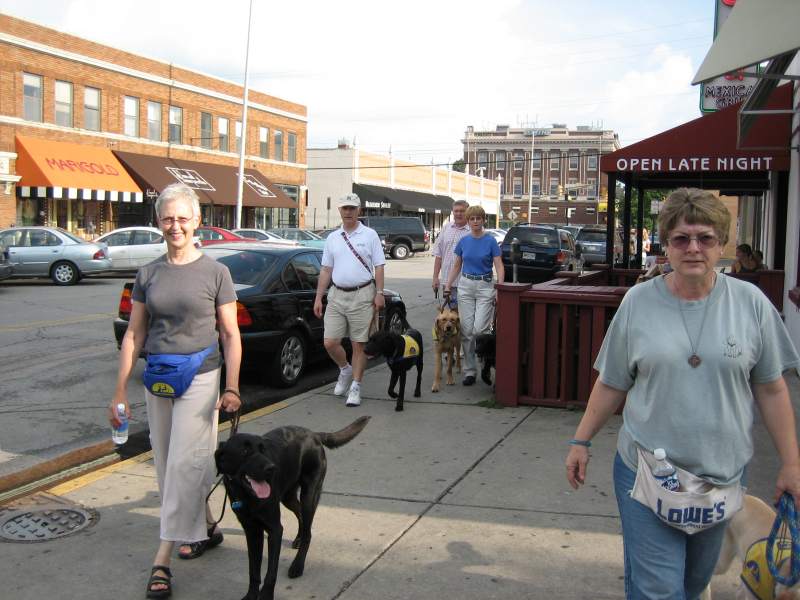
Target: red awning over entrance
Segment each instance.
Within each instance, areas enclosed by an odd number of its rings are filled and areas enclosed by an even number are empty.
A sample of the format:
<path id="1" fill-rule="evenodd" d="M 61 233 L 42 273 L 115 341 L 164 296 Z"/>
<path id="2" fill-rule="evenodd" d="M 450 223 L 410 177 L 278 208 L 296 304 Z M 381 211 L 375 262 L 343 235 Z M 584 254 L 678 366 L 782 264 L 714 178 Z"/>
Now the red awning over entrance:
<path id="1" fill-rule="evenodd" d="M 718 176 L 724 173 L 738 173 L 760 171 L 788 171 L 790 166 L 789 146 L 791 131 L 791 115 L 781 115 L 757 120 L 742 144 L 743 148 L 737 147 L 738 105 L 734 105 L 696 119 L 621 149 L 602 158 L 601 169 L 605 173 L 626 172 L 645 177 L 650 173 L 670 174 L 674 175 L 712 173 Z M 792 96 L 792 84 L 786 84 L 775 89 L 764 108 L 771 109 L 791 108 Z"/>

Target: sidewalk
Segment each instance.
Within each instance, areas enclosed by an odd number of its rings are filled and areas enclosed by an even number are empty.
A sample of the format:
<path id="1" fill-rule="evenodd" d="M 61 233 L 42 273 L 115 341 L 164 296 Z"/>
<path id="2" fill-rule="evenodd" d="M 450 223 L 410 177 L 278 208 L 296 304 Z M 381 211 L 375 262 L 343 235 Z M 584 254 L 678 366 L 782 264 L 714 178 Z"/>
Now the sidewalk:
<path id="1" fill-rule="evenodd" d="M 349 410 L 329 385 L 252 414 L 243 419 L 240 431 L 259 434 L 280 425 L 297 424 L 319 431 L 335 431 L 364 414 L 373 416 L 365 430 L 350 444 L 328 453 L 328 472 L 304 575 L 292 581 L 287 575 L 297 523 L 288 511 L 283 511 L 284 539 L 275 597 L 323 600 L 426 599 L 447 594 L 458 599 L 517 598 L 623 598 L 622 547 L 611 473 L 619 416 L 595 438 L 588 485 L 574 493 L 564 478 L 565 441 L 571 437 L 582 413 L 542 408 L 485 408 L 477 403 L 492 399 L 491 390 L 480 381 L 473 387 L 447 386 L 439 394 L 431 394 L 433 353 L 427 347 L 422 399 L 406 398 L 405 411 L 397 414 L 385 393 L 389 375 L 385 365 L 370 370 L 364 380 L 362 407 Z M 3 597 L 28 600 L 41 598 L 142 599 L 158 535 L 158 498 L 153 464 L 147 454 L 63 484 L 35 497 L 41 503 L 74 503 L 95 510 L 100 519 L 94 526 L 71 536 L 42 543 L 4 543 L 0 575 L 4 583 Z M 247 558 L 244 534 L 229 507 L 222 524 L 226 542 L 194 561 L 173 560 L 174 599 L 240 598 L 247 589 Z M 732 599 L 738 576 L 732 571 L 714 581 L 714 598 Z M 213 512 L 219 515 L 223 494 L 218 490 L 213 497 Z M 20 501 L 16 508 L 31 509 L 31 498 Z"/>

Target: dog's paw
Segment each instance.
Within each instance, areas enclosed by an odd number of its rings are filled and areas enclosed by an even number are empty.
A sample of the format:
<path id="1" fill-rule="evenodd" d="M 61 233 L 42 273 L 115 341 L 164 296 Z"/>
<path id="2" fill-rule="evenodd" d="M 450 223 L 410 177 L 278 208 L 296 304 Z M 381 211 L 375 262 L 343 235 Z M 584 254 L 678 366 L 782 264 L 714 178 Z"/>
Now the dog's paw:
<path id="1" fill-rule="evenodd" d="M 402 412 L 404 409 L 403 405 L 396 405 L 395 407 L 395 411 L 398 412 Z"/>
<path id="2" fill-rule="evenodd" d="M 388 394 L 390 398 L 396 398 L 398 397 L 398 393 L 390 389 L 389 391 L 388 389 Z"/>
<path id="3" fill-rule="evenodd" d="M 438 393 L 439 391 L 439 386 L 434 384 L 431 389 L 431 392 L 434 393 Z"/>
<path id="4" fill-rule="evenodd" d="M 451 378 L 452 379 L 448 379 L 446 383 L 450 386 L 455 385 L 455 380 Z"/>
<path id="5" fill-rule="evenodd" d="M 295 562 L 293 562 L 288 570 L 288 574 L 289 578 L 296 578 L 302 576 L 304 569 L 304 564 L 299 564 L 299 565 Z"/>

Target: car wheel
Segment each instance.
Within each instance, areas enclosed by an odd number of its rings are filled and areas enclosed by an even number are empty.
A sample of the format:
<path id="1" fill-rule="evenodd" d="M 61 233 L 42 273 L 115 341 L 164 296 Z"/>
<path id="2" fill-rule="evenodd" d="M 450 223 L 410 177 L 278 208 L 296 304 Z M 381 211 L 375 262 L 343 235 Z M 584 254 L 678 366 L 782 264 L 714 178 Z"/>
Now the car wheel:
<path id="1" fill-rule="evenodd" d="M 393 258 L 399 260 L 403 260 L 407 258 L 410 254 L 410 249 L 407 245 L 403 244 L 399 244 L 393 247 L 391 254 Z"/>
<path id="2" fill-rule="evenodd" d="M 66 261 L 59 261 L 52 266 L 50 275 L 53 282 L 57 285 L 72 285 L 78 282 L 80 278 L 80 272 L 74 264 Z"/>
<path id="3" fill-rule="evenodd" d="M 296 384 L 305 368 L 307 359 L 306 342 L 303 336 L 298 331 L 292 331 L 284 336 L 273 360 L 273 372 L 274 378 L 272 382 L 279 387 L 290 387 Z"/>
<path id="4" fill-rule="evenodd" d="M 396 308 L 390 308 L 387 312 L 384 319 L 384 330 L 397 334 L 401 334 L 405 333 L 405 320 L 400 309 Z"/>

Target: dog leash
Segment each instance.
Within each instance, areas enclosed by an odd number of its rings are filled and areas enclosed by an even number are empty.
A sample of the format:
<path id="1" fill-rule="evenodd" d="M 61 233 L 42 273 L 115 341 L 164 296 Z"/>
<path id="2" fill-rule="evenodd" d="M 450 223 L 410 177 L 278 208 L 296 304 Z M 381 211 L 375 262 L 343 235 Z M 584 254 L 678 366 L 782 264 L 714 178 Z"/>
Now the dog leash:
<path id="1" fill-rule="evenodd" d="M 229 441 L 238 431 L 241 415 L 241 406 L 233 414 L 230 419 L 231 425 L 229 436 Z M 225 491 L 225 495 L 223 499 L 223 507 L 219 518 L 211 525 L 211 531 L 220 522 L 224 516 L 227 504 L 228 491 L 226 486 Z M 211 489 L 206 498 L 206 504 L 215 490 L 223 480 L 224 475 L 220 475 L 213 487 Z"/>
<path id="2" fill-rule="evenodd" d="M 777 505 L 777 515 L 767 541 L 766 550 L 767 565 L 771 574 L 777 582 L 787 587 L 793 587 L 800 579 L 800 525 L 794 500 L 791 494 L 784 492 Z M 779 539 L 783 540 L 790 539 L 791 543 L 791 551 L 790 562 L 791 568 L 789 577 L 782 576 L 778 573 L 780 561 L 776 562 L 775 551 L 776 544 Z"/>

